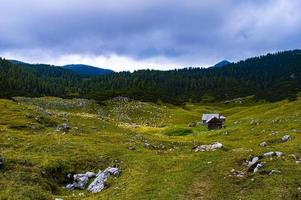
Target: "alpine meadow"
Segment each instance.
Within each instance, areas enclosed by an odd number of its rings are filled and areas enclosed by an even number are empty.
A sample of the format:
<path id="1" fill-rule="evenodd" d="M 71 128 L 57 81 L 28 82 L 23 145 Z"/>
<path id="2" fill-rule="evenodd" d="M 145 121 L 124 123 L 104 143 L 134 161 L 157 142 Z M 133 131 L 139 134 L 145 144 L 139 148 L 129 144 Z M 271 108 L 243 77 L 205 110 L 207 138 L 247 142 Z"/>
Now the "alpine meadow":
<path id="1" fill-rule="evenodd" d="M 0 200 L 190 200 L 301 200 L 301 13 L 301 3 L 297 0 L 238 1 L 194 0 L 183 1 L 131 0 L 89 0 L 85 1 L 51 0 L 40 1 L 34 0 L 5 0 L 1 3 L 0 24 Z"/>

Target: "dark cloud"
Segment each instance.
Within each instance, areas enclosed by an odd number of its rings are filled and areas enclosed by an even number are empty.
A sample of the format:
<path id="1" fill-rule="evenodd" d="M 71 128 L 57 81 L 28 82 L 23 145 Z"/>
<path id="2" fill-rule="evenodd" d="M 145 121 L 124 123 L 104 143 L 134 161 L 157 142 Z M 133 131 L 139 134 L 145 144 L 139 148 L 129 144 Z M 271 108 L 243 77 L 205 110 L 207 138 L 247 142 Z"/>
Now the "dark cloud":
<path id="1" fill-rule="evenodd" d="M 217 0 L 189 0 L 185 1 L 175 0 L 147 0 L 143 1 L 135 0 L 99 0 L 25 0 L 21 1 L 13 0 L 5 0 L 1 2 L 0 25 L 0 52 L 25 54 L 29 52 L 33 58 L 39 58 L 39 50 L 52 56 L 75 54 L 79 55 L 104 56 L 118 55 L 141 61 L 159 57 L 174 63 L 193 65 L 208 63 L 224 58 L 236 60 L 249 56 L 278 50 L 299 48 L 301 44 L 301 13 L 300 15 L 301 5 L 299 0 L 269 0 L 265 1 L 253 0 L 240 1 L 236 0 L 227 0 L 223 1 Z"/>

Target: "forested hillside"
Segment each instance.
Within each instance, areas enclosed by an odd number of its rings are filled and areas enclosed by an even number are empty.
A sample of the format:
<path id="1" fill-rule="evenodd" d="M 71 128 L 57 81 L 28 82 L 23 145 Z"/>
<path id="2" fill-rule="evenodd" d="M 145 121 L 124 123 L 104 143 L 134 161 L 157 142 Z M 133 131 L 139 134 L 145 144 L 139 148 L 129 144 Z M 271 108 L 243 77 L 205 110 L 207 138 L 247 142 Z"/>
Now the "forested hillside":
<path id="1" fill-rule="evenodd" d="M 225 66 L 221 68 L 210 68 L 206 69 L 196 68 L 188 68 L 168 71 L 142 70 L 136 71 L 132 73 L 128 72 L 123 72 L 97 76 L 89 79 L 80 76 L 67 70 L 57 67 L 45 65 L 14 65 L 4 60 L 0 60 L 1 73 L 0 71 L 1 96 L 15 96 L 19 95 L 28 96 L 39 96 L 48 95 L 64 97 L 73 96 L 102 100 L 117 96 L 127 96 L 136 99 L 146 101 L 161 101 L 177 104 L 189 101 L 197 102 L 201 101 L 206 102 L 220 101 L 244 96 L 253 95 L 259 99 L 265 99 L 271 101 L 275 101 L 287 98 L 294 99 L 301 90 L 301 50 L 289 51 L 252 58 Z"/>

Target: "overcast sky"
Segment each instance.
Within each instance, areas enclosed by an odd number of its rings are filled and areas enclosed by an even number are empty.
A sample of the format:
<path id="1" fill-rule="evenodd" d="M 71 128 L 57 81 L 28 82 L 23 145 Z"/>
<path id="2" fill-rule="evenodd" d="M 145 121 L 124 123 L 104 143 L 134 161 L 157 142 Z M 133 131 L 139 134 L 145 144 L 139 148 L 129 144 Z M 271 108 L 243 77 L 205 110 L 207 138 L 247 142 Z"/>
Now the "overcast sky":
<path id="1" fill-rule="evenodd" d="M 88 64 L 111 69 L 118 71 L 125 70 L 132 70 L 144 68 L 162 69 L 179 68 L 193 66 L 203 67 L 212 65 L 221 60 L 237 61 L 248 57 L 277 51 L 301 48 L 301 0 L 296 0 L 0 0 L 0 56 L 35 63 L 46 63 L 58 65 L 73 63 Z"/>

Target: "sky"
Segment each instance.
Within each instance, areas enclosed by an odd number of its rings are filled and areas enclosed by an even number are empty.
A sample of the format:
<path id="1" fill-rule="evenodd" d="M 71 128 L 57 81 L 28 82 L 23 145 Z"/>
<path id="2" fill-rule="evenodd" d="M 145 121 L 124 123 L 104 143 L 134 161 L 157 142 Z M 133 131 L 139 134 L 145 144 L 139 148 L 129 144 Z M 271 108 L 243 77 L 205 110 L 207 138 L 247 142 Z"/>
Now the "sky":
<path id="1" fill-rule="evenodd" d="M 301 0 L 295 0 L 143 0 L 5 0 L 1 0 L 0 11 L 0 57 L 19 60 L 31 63 L 44 63 L 56 65 L 74 64 L 87 64 L 119 71 L 143 69 L 147 68 L 164 70 L 176 68 L 191 67 L 204 67 L 213 65 L 219 61 L 226 59 L 234 62 L 243 59 L 272 52 L 301 48 Z"/>

